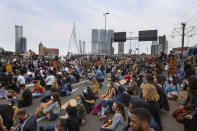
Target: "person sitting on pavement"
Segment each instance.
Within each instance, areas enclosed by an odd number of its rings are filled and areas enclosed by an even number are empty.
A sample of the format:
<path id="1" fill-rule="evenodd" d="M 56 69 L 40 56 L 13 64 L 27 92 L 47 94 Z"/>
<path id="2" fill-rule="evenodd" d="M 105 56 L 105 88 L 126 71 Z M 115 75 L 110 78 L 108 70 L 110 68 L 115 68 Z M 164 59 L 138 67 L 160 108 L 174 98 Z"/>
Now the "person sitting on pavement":
<path id="1" fill-rule="evenodd" d="M 126 127 L 126 121 L 125 123 L 126 119 L 126 115 L 125 111 L 124 106 L 121 102 L 117 101 L 115 102 L 114 102 L 113 106 L 112 110 L 113 109 L 115 113 L 111 123 L 109 123 L 109 122 L 103 125 L 100 130 L 102 131 L 104 129 L 102 128 L 111 130 L 116 131 L 125 131 Z"/>
<path id="2" fill-rule="evenodd" d="M 32 104 L 33 98 L 32 93 L 30 89 L 25 86 L 27 85 L 20 85 L 20 86 L 24 92 L 23 91 L 22 98 L 20 100 L 20 106 L 23 107 L 30 106 Z"/>
<path id="3" fill-rule="evenodd" d="M 47 77 L 45 81 L 46 83 L 46 90 L 50 90 L 55 79 L 55 76 L 54 76 L 52 71 L 49 71 L 49 75 Z"/>
<path id="4" fill-rule="evenodd" d="M 96 98 L 96 100 L 99 96 L 99 91 L 100 85 L 96 79 L 97 78 L 93 78 L 92 81 L 93 84 L 92 91 L 94 94 Z"/>
<path id="5" fill-rule="evenodd" d="M 162 131 L 162 125 L 160 111 L 159 102 L 158 102 L 159 100 L 159 96 L 155 87 L 151 84 L 145 84 L 142 89 L 142 94 L 143 98 L 145 101 L 147 108 L 151 113 L 155 120 L 159 126 Z"/>
<path id="6" fill-rule="evenodd" d="M 31 114 L 27 114 L 25 110 L 22 108 L 20 109 L 18 109 L 17 113 L 17 117 L 19 120 L 19 124 L 15 127 L 17 128 L 12 128 L 11 131 L 37 131 L 37 121 L 35 116 Z"/>
<path id="7" fill-rule="evenodd" d="M 78 113 L 82 119 L 82 124 L 83 126 L 86 122 L 86 109 L 82 102 L 82 97 L 81 96 L 77 96 L 76 99 L 77 103 L 76 108 Z"/>
<path id="8" fill-rule="evenodd" d="M 128 85 L 127 92 L 128 94 L 136 96 L 137 95 L 139 95 L 139 88 L 134 78 L 132 76 L 131 78 L 131 83 L 132 84 Z"/>
<path id="9" fill-rule="evenodd" d="M 175 117 L 178 122 L 184 123 L 185 121 L 185 116 L 191 114 L 191 113 L 197 105 L 197 79 L 197 78 L 193 76 L 189 78 L 188 81 L 189 82 L 188 85 L 188 95 L 183 105 L 181 105 L 174 111 L 172 115 Z"/>
<path id="10" fill-rule="evenodd" d="M 117 95 L 116 90 L 114 86 L 112 81 L 110 80 L 112 79 L 108 79 L 108 82 L 110 83 L 107 84 L 108 88 L 107 92 L 103 95 L 101 97 L 101 115 L 100 113 L 101 117 L 104 116 L 106 104 L 107 101 L 111 99 L 114 99 L 116 96 Z"/>
<path id="11" fill-rule="evenodd" d="M 12 106 L 12 109 L 14 113 L 13 120 L 15 124 L 16 122 L 16 113 L 19 107 L 20 107 L 20 102 L 19 104 L 21 96 L 17 94 L 17 93 L 12 90 L 9 90 L 8 93 L 8 99 L 7 100 L 11 102 L 8 104 Z"/>
<path id="12" fill-rule="evenodd" d="M 185 131 L 193 131 L 197 130 L 197 125 L 196 127 L 197 119 L 197 106 L 196 106 L 194 111 L 190 114 L 185 116 L 186 121 L 185 124 Z"/>
<path id="13" fill-rule="evenodd" d="M 88 113 L 90 113 L 95 107 L 96 100 L 95 96 L 90 87 L 85 87 L 83 93 L 82 94 L 83 100 L 84 98 L 86 105 L 87 103 L 88 109 Z"/>
<path id="14" fill-rule="evenodd" d="M 26 84 L 25 81 L 25 79 L 23 75 L 21 74 L 23 73 L 17 73 L 19 74 L 17 78 L 17 82 L 19 85 L 20 86 Z"/>
<path id="15" fill-rule="evenodd" d="M 168 98 L 168 99 L 175 100 L 177 99 L 179 94 L 180 94 L 180 89 L 178 85 L 177 86 L 177 82 L 175 78 L 174 76 L 174 79 L 171 75 L 165 83 L 163 87 L 164 90 Z"/>
<path id="16" fill-rule="evenodd" d="M 3 122 L 3 119 L 0 114 L 0 131 L 7 131 L 7 127 L 5 126 Z"/>
<path id="17" fill-rule="evenodd" d="M 49 120 L 54 120 L 59 116 L 61 108 L 61 101 L 60 97 L 58 93 L 53 93 L 51 97 L 51 100 L 48 102 L 40 105 L 40 106 L 35 113 L 36 116 L 39 116 L 40 113 L 44 114 Z"/>
<path id="18" fill-rule="evenodd" d="M 45 89 L 41 86 L 39 81 L 34 81 L 34 85 L 36 86 L 32 89 L 32 96 L 35 98 L 40 97 L 45 95 Z"/>
<path id="19" fill-rule="evenodd" d="M 72 90 L 71 86 L 67 83 L 66 79 L 62 79 L 61 81 L 61 85 L 62 85 L 60 88 L 60 89 L 61 94 L 60 92 L 61 96 L 69 96 L 70 95 Z"/>
<path id="20" fill-rule="evenodd" d="M 5 104 L 0 104 L 0 116 L 1 116 L 3 120 L 3 124 L 6 128 L 7 129 L 9 130 L 13 125 L 13 119 L 14 113 L 11 105 Z"/>
<path id="21" fill-rule="evenodd" d="M 128 121 L 127 130 L 129 130 L 130 126 L 131 118 L 130 120 L 131 113 L 132 111 L 138 108 L 145 108 L 146 106 L 145 101 L 139 97 L 132 97 L 132 98 L 129 103 L 128 115 L 129 117 L 128 116 Z M 161 131 L 161 130 L 153 117 L 151 117 L 151 121 L 150 126 L 152 128 L 156 131 Z"/>
<path id="22" fill-rule="evenodd" d="M 39 131 L 66 131 L 68 128 L 68 123 L 66 119 L 62 119 L 62 118 L 58 120 L 57 124 L 56 124 L 49 126 L 44 127 L 42 126 L 39 127 Z"/>
<path id="23" fill-rule="evenodd" d="M 130 118 L 131 122 L 130 120 L 130 126 L 132 131 L 154 131 L 154 129 L 150 128 L 151 116 L 151 114 L 147 109 L 143 108 L 136 108 L 138 109 L 134 109 L 131 113 Z"/>
<path id="24" fill-rule="evenodd" d="M 3 82 L 0 82 L 0 99 L 7 99 L 7 91 Z"/>

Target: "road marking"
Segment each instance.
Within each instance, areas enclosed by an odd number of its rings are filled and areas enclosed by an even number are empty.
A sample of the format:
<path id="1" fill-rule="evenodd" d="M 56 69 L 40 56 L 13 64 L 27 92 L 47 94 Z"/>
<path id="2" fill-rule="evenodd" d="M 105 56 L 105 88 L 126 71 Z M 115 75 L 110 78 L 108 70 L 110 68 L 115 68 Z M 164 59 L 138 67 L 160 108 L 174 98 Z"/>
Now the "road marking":
<path id="1" fill-rule="evenodd" d="M 90 80 L 86 80 L 84 81 L 83 81 L 79 83 L 73 85 L 71 86 L 76 86 L 84 83 Z M 38 122 L 44 119 L 46 117 L 44 116 L 42 117 L 38 119 L 37 118 L 37 122 Z M 71 93 L 73 93 L 79 89 L 80 88 L 75 88 L 77 89 L 73 89 Z"/>
<path id="2" fill-rule="evenodd" d="M 84 81 L 83 81 L 79 83 L 73 85 L 71 86 L 76 86 L 86 82 L 90 80 L 86 80 Z"/>
<path id="3" fill-rule="evenodd" d="M 37 122 L 38 122 L 44 119 L 46 117 L 44 116 L 42 117 L 38 119 L 37 118 Z"/>
<path id="4" fill-rule="evenodd" d="M 73 93 L 79 89 L 80 88 L 75 88 L 77 89 L 73 89 L 71 93 Z"/>
<path id="5" fill-rule="evenodd" d="M 30 87 L 34 86 L 34 84 L 27 84 L 26 87 Z"/>

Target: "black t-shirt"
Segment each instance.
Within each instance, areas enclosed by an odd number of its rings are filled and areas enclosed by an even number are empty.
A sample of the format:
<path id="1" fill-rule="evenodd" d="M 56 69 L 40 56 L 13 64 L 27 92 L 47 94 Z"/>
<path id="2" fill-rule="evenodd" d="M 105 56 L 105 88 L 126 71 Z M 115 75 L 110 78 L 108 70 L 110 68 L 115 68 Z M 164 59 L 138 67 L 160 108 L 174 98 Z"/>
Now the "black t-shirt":
<path id="1" fill-rule="evenodd" d="M 27 107 L 27 105 L 31 105 L 32 104 L 33 96 L 32 98 L 32 93 L 30 89 L 26 89 L 23 93 L 22 96 L 23 100 L 22 103 L 26 105 Z"/>
<path id="2" fill-rule="evenodd" d="M 12 127 L 13 123 L 13 114 L 12 107 L 6 104 L 1 104 L 0 107 L 0 115 L 2 116 L 4 125 L 9 129 Z"/>

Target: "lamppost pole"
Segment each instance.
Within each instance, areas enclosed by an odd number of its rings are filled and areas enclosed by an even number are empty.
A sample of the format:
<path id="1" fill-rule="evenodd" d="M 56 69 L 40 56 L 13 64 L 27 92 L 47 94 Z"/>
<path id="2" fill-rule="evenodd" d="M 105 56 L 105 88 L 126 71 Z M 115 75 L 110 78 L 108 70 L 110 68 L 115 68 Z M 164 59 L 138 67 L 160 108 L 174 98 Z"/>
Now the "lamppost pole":
<path id="1" fill-rule="evenodd" d="M 105 40 L 104 45 L 105 43 L 104 48 L 104 57 L 103 61 L 105 61 L 105 57 L 106 51 L 107 47 L 106 49 L 107 45 L 107 29 L 106 25 L 107 27 L 106 23 L 106 19 L 108 18 L 106 18 L 108 14 L 111 14 L 107 12 L 103 14 L 105 17 Z"/>

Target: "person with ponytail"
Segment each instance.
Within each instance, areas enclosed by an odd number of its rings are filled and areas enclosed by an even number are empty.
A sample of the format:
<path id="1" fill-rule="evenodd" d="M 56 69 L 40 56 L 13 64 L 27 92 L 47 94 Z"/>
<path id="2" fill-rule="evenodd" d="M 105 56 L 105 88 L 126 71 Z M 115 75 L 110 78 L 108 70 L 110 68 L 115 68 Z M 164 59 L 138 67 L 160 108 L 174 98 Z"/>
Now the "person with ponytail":
<path id="1" fill-rule="evenodd" d="M 49 120 L 54 120 L 59 116 L 61 108 L 61 99 L 59 93 L 56 92 L 52 94 L 51 99 L 49 102 L 42 104 L 41 105 L 37 110 L 35 113 L 36 117 L 37 116 L 42 112 Z"/>
<path id="2" fill-rule="evenodd" d="M 110 126 L 109 123 L 105 124 L 101 127 L 101 131 L 106 130 L 121 131 L 125 131 L 126 129 L 126 115 L 124 107 L 124 104 L 118 101 L 114 102 L 112 109 L 114 112 L 115 110 L 115 114 L 112 120 L 112 122 Z"/>

